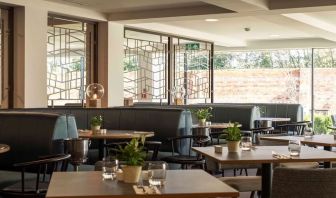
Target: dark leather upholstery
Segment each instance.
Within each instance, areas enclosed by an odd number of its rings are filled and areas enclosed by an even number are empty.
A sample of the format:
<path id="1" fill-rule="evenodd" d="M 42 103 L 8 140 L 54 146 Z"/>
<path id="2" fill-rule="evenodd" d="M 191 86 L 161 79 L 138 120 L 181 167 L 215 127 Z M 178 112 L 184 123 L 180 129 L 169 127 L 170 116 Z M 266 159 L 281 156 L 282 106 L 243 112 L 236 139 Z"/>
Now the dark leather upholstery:
<path id="1" fill-rule="evenodd" d="M 58 114 L 30 112 L 0 112 L 0 142 L 10 146 L 10 151 L 0 155 L 0 169 L 5 170 L 13 170 L 12 165 L 15 163 L 35 160 L 40 156 L 44 156 L 56 153 L 62 151 L 62 141 L 58 141 L 61 139 L 77 137 L 78 133 L 73 131 L 68 131 L 67 118 L 66 116 Z"/>

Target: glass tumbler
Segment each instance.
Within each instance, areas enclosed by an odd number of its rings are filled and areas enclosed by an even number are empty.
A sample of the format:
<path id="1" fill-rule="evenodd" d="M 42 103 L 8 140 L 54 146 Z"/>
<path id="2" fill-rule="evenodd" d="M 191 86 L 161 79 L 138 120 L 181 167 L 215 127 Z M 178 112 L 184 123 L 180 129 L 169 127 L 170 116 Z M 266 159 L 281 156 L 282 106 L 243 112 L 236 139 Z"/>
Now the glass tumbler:
<path id="1" fill-rule="evenodd" d="M 104 157 L 102 161 L 102 175 L 104 180 L 113 180 L 116 176 L 116 175 L 118 168 L 118 160 L 112 157 Z"/>
<path id="2" fill-rule="evenodd" d="M 252 146 L 252 138 L 250 137 L 242 137 L 241 142 L 241 147 L 243 151 L 250 151 Z"/>
<path id="3" fill-rule="evenodd" d="M 168 164 L 164 162 L 152 162 L 148 164 L 148 179 L 150 186 L 163 186 L 166 180 L 166 173 L 168 168 Z"/>
<path id="4" fill-rule="evenodd" d="M 290 153 L 291 156 L 299 156 L 301 151 L 301 145 L 300 140 L 289 140 L 288 149 Z"/>

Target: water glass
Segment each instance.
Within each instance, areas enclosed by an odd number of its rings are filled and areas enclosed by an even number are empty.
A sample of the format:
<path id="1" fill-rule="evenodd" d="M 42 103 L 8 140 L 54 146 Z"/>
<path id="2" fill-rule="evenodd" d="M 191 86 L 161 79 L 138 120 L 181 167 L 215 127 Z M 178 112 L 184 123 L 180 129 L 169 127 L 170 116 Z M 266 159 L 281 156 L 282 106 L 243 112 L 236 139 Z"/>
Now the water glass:
<path id="1" fill-rule="evenodd" d="M 312 138 L 313 136 L 313 129 L 311 128 L 306 128 L 304 131 L 304 138 Z"/>
<path id="2" fill-rule="evenodd" d="M 150 162 L 148 165 L 148 178 L 150 186 L 163 186 L 166 180 L 166 173 L 168 168 L 168 164 L 164 162 Z"/>
<path id="3" fill-rule="evenodd" d="M 104 180 L 113 180 L 116 176 L 116 175 L 118 168 L 118 160 L 112 157 L 104 157 L 102 161 L 102 175 Z"/>
<path id="4" fill-rule="evenodd" d="M 247 151 L 251 150 L 252 144 L 252 138 L 250 137 L 242 137 L 241 142 L 241 147 L 243 151 Z"/>
<path id="5" fill-rule="evenodd" d="M 290 153 L 291 156 L 299 156 L 301 151 L 301 144 L 299 140 L 289 140 L 288 149 Z"/>

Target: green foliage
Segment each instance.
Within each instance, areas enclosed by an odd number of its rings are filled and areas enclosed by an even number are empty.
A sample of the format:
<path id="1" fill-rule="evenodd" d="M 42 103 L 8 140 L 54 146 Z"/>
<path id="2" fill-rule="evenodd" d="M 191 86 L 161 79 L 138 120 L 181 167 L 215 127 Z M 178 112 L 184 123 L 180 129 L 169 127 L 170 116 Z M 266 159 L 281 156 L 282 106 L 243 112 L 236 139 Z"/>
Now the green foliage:
<path id="1" fill-rule="evenodd" d="M 226 129 L 227 135 L 226 140 L 229 141 L 240 141 L 241 139 L 241 132 L 238 126 L 239 126 L 239 123 L 238 122 L 234 122 L 233 127 L 232 125 Z"/>
<path id="2" fill-rule="evenodd" d="M 124 70 L 125 72 L 129 72 L 138 70 L 139 67 L 138 66 L 137 62 L 133 59 L 127 58 L 127 59 L 125 58 L 123 63 L 124 65 Z"/>
<path id="3" fill-rule="evenodd" d="M 118 157 L 119 160 L 125 161 L 126 165 L 133 166 L 141 166 L 144 162 L 145 156 L 146 158 L 146 152 L 145 154 L 143 146 L 144 144 L 145 138 L 143 135 L 140 139 L 138 138 L 133 138 L 123 149 L 122 146 L 119 146 L 119 149 L 120 153 Z"/>
<path id="4" fill-rule="evenodd" d="M 205 119 L 207 120 L 212 117 L 212 107 L 208 107 L 210 108 L 202 108 L 195 110 L 191 110 L 191 112 L 198 118 L 196 119 L 202 120 L 200 119 Z"/>
<path id="5" fill-rule="evenodd" d="M 92 117 L 90 122 L 91 126 L 101 126 L 101 125 L 103 121 L 103 119 L 101 115 L 97 115 L 97 116 Z"/>
<path id="6" fill-rule="evenodd" d="M 315 114 L 314 117 L 314 133 L 317 134 L 326 134 L 330 133 L 330 131 L 327 127 L 333 126 L 331 117 L 328 115 L 323 115 Z M 305 120 L 310 120 L 310 115 L 306 115 L 304 119 Z"/>

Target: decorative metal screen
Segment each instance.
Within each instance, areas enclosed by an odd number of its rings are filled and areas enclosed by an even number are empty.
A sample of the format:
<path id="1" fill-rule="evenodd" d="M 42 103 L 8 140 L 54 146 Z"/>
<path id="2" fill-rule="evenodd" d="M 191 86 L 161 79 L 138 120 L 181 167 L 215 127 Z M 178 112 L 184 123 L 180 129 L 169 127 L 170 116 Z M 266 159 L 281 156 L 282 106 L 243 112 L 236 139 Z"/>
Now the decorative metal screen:
<path id="1" fill-rule="evenodd" d="M 87 23 L 82 22 L 51 17 L 49 19 L 48 31 L 47 50 L 47 83 L 48 105 L 64 105 L 68 103 L 81 103 L 85 98 L 85 89 L 87 82 L 87 68 L 86 66 L 87 58 L 89 58 L 90 50 L 86 50 L 87 42 L 91 42 L 87 38 Z"/>
<path id="2" fill-rule="evenodd" d="M 184 86 L 186 90 L 186 94 L 185 98 L 189 103 L 204 102 L 211 97 L 210 94 L 211 87 L 210 86 L 211 77 L 210 69 L 211 43 L 206 43 L 189 41 L 179 40 L 178 43 L 174 45 L 174 54 L 175 58 L 174 73 L 174 80 L 175 86 Z"/>
<path id="3" fill-rule="evenodd" d="M 152 40 L 144 40 L 136 38 L 130 38 L 133 34 L 125 34 L 124 49 L 125 53 L 124 64 L 124 96 L 127 98 L 131 97 L 135 100 L 149 101 L 154 102 L 167 102 L 167 70 L 166 66 L 167 52 L 167 44 L 162 41 L 162 37 L 157 38 Z"/>

